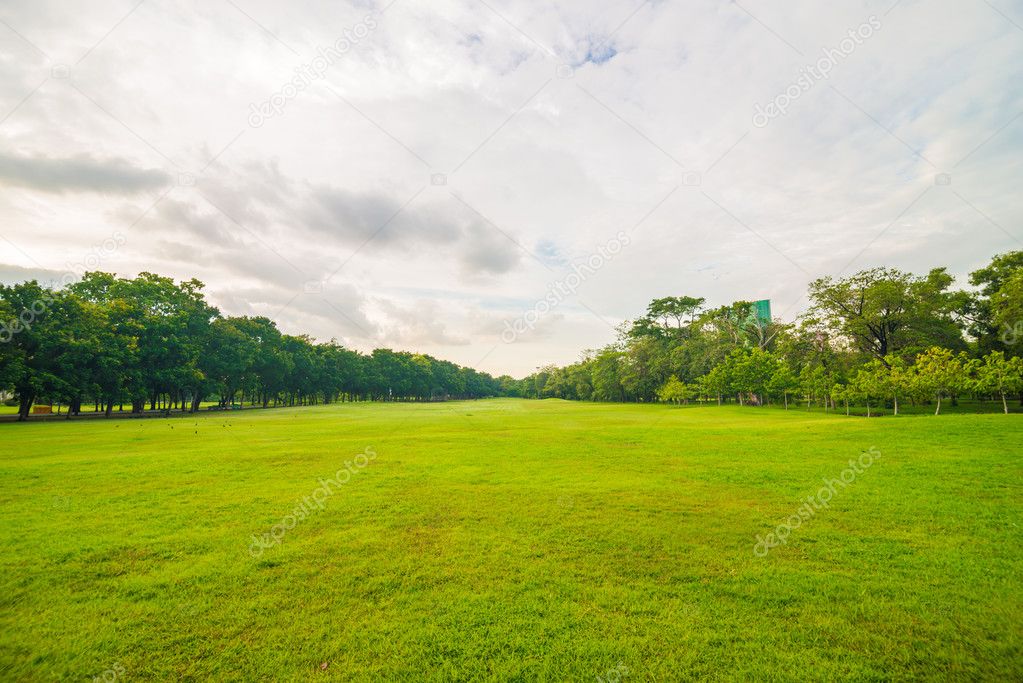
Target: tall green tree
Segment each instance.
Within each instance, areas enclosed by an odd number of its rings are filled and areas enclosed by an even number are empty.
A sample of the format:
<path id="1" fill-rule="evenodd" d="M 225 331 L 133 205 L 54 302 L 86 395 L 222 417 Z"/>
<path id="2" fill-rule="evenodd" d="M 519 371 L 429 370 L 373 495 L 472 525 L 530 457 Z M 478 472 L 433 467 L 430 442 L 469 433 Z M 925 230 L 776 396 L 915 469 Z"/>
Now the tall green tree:
<path id="1" fill-rule="evenodd" d="M 958 312 L 961 307 L 961 297 L 951 290 L 953 279 L 943 268 L 933 269 L 927 276 L 919 277 L 890 268 L 873 268 L 842 279 L 827 277 L 816 280 L 810 284 L 811 307 L 808 313 L 808 319 L 845 338 L 857 351 L 887 364 L 890 354 L 912 355 L 931 346 L 939 345 L 960 350 L 965 348 Z"/>
<path id="2" fill-rule="evenodd" d="M 787 362 L 781 360 L 775 366 L 767 386 L 768 392 L 776 396 L 782 395 L 785 409 L 789 410 L 789 395 L 798 389 L 799 384 L 798 379 Z"/>
<path id="3" fill-rule="evenodd" d="M 937 347 L 933 347 L 917 357 L 914 367 L 916 381 L 922 392 L 933 396 L 936 400 L 936 408 L 935 415 L 939 415 L 943 398 L 957 396 L 969 386 L 970 380 L 968 373 L 968 358 L 963 354 L 958 355 L 947 349 Z"/>
<path id="4" fill-rule="evenodd" d="M 679 404 L 684 402 L 688 402 L 689 394 L 689 388 L 682 382 L 676 376 L 672 375 L 657 391 L 657 399 L 663 402 Z"/>
<path id="5" fill-rule="evenodd" d="M 977 371 L 976 386 L 979 391 L 996 395 L 1001 398 L 1004 413 L 1009 414 L 1006 395 L 1023 391 L 1023 358 L 1019 357 L 1006 358 L 1004 353 L 1000 351 L 993 351 L 982 359 L 977 365 Z"/>
<path id="6" fill-rule="evenodd" d="M 965 308 L 965 316 L 969 323 L 969 333 L 976 341 L 979 356 L 993 351 L 1003 351 L 1012 356 L 1023 355 L 1023 323 L 1017 322 L 1023 319 L 1021 296 L 1023 291 L 1023 249 L 995 256 L 988 265 L 970 273 L 970 283 L 978 290 L 969 299 Z"/>
<path id="7" fill-rule="evenodd" d="M 637 338 L 652 336 L 658 338 L 684 339 L 689 337 L 693 326 L 705 302 L 704 298 L 685 296 L 657 298 L 649 304 L 645 316 L 634 322 L 629 332 L 630 336 Z"/>

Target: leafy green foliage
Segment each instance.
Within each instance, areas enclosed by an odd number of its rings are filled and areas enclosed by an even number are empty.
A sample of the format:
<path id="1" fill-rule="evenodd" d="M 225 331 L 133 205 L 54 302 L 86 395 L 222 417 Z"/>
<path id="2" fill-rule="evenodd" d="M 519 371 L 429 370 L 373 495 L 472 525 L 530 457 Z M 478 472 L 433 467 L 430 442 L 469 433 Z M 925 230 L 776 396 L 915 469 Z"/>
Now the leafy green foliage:
<path id="1" fill-rule="evenodd" d="M 788 407 L 790 394 L 801 393 L 808 408 L 817 405 L 829 411 L 838 401 L 865 405 L 869 415 L 889 409 L 897 415 L 904 400 L 913 405 L 935 402 L 970 391 L 979 396 L 1002 396 L 988 381 L 977 383 L 975 364 L 966 362 L 968 352 L 976 359 L 985 356 L 993 345 L 1003 349 L 1005 357 L 1018 356 L 1023 349 L 1023 251 L 995 257 L 990 266 L 974 273 L 972 281 L 980 290 L 972 293 L 952 290 L 953 278 L 941 267 L 919 276 L 887 268 L 869 269 L 846 278 L 822 278 L 810 284 L 810 310 L 794 325 L 759 321 L 746 300 L 707 310 L 704 299 L 688 296 L 658 298 L 651 302 L 644 317 L 626 326 L 616 343 L 585 355 L 580 361 L 561 369 L 552 365 L 514 385 L 514 396 L 638 402 L 663 401 L 678 390 L 672 377 L 707 401 L 762 405 L 780 401 Z M 960 360 L 951 367 L 957 378 L 941 377 L 932 350 L 944 349 Z M 970 336 L 978 329 L 977 311 L 986 311 L 986 336 Z M 1002 338 L 996 345 L 991 339 L 1000 333 Z"/>
<path id="2" fill-rule="evenodd" d="M 825 328 L 847 339 L 858 351 L 886 363 L 889 354 L 914 354 L 932 345 L 965 348 L 961 328 L 955 317 L 961 299 L 948 290 L 954 279 L 943 269 L 934 269 L 926 277 L 917 277 L 894 269 L 874 268 L 844 279 L 822 278 L 810 284 L 811 308 L 808 319 L 820 322 Z"/>
<path id="3" fill-rule="evenodd" d="M 79 412 L 82 401 L 93 400 L 110 413 L 115 405 L 127 402 L 134 413 L 175 404 L 194 413 L 206 397 L 216 396 L 222 406 L 231 406 L 239 395 L 263 406 L 371 399 L 424 400 L 452 397 L 484 397 L 501 393 L 501 384 L 489 375 L 428 356 L 378 349 L 370 357 L 332 343 L 316 343 L 307 336 L 284 335 L 267 317 L 224 317 L 204 300 L 202 283 L 195 280 L 180 282 L 146 272 L 133 279 L 94 271 L 62 291 L 52 291 L 33 281 L 0 289 L 0 313 L 6 322 L 0 345 L 0 389 L 12 389 L 20 400 L 19 414 L 24 419 L 37 398 L 65 404 L 69 415 Z"/>
<path id="4" fill-rule="evenodd" d="M 687 403 L 692 393 L 691 389 L 684 383 L 679 380 L 676 376 L 672 375 L 667 382 L 657 390 L 657 396 L 660 401 L 675 404 Z"/>

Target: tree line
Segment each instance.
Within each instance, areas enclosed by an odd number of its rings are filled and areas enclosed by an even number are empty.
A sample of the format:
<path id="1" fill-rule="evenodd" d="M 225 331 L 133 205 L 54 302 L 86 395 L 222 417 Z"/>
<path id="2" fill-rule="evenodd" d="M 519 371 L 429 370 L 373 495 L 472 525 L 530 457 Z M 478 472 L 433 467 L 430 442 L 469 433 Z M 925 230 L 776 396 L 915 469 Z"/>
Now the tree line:
<path id="1" fill-rule="evenodd" d="M 548 366 L 523 379 L 504 384 L 505 393 L 526 397 L 603 401 L 685 403 L 695 400 L 760 405 L 800 401 L 830 409 L 864 406 L 869 413 L 882 404 L 897 413 L 900 401 L 932 405 L 940 413 L 942 402 L 969 395 L 998 400 L 1008 413 L 1008 396 L 1023 397 L 1023 250 L 996 256 L 988 265 L 970 274 L 971 290 L 954 289 L 954 278 L 942 267 L 921 276 L 889 268 L 872 268 L 844 278 L 823 277 L 809 284 L 809 310 L 792 324 L 757 318 L 753 302 L 741 301 L 712 309 L 702 297 L 678 296 L 655 299 L 641 318 L 621 325 L 616 342 L 584 354 L 580 361 L 565 367 Z"/>
<path id="2" fill-rule="evenodd" d="M 0 288 L 0 392 L 13 392 L 21 421 L 39 399 L 68 406 L 68 416 L 79 414 L 84 403 L 109 416 L 113 411 L 175 410 L 196 412 L 207 398 L 226 408 L 239 399 L 264 407 L 362 400 L 424 400 L 489 397 L 501 393 L 501 383 L 488 374 L 425 355 L 378 349 L 367 355 L 331 342 L 316 343 L 306 335 L 285 335 L 266 317 L 226 317 L 204 299 L 203 284 L 195 279 L 179 282 L 147 272 L 130 279 L 95 271 L 61 289 L 51 289 L 33 281 Z"/>
<path id="3" fill-rule="evenodd" d="M 654 299 L 641 318 L 623 323 L 616 341 L 565 367 L 548 366 L 522 379 L 497 377 L 425 355 L 378 349 L 367 355 L 331 342 L 317 343 L 306 335 L 284 335 L 268 317 L 225 317 L 205 300 L 201 281 L 177 281 L 147 272 L 131 279 L 94 271 L 58 290 L 31 281 L 0 288 L 0 393 L 12 392 L 23 420 L 38 400 L 67 405 L 69 417 L 91 403 L 96 411 L 196 410 L 209 399 L 226 408 L 239 399 L 262 407 L 362 400 L 424 400 L 508 396 L 603 401 L 684 403 L 695 400 L 760 405 L 798 401 L 831 409 L 865 406 L 868 412 L 883 405 L 898 413 L 900 401 L 935 405 L 967 395 L 999 400 L 1007 413 L 1009 396 L 1023 396 L 1023 250 L 1003 254 L 970 275 L 971 290 L 957 290 L 945 267 L 919 275 L 888 268 L 872 268 L 845 278 L 824 277 L 809 284 L 809 310 L 794 323 L 762 319 L 748 300 L 713 308 L 701 297 L 677 296 Z"/>

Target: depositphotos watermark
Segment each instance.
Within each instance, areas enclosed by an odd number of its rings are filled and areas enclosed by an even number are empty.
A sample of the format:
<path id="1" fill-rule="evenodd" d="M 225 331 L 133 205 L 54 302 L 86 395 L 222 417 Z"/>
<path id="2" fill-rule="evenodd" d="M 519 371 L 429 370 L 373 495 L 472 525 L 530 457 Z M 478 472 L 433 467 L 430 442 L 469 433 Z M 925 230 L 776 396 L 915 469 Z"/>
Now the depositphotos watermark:
<path id="1" fill-rule="evenodd" d="M 269 119 L 282 114 L 287 103 L 307 88 L 315 81 L 322 78 L 331 66 L 354 46 L 367 37 L 378 25 L 374 15 L 366 15 L 361 22 L 349 29 L 344 29 L 341 36 L 331 45 L 318 47 L 316 55 L 310 62 L 295 68 L 296 75 L 266 100 L 260 103 L 250 103 L 249 125 L 254 128 L 259 128 Z"/>
<path id="2" fill-rule="evenodd" d="M 624 677 L 630 673 L 628 668 L 619 661 L 616 666 L 608 671 L 602 676 L 598 675 L 597 678 L 598 683 L 620 683 Z"/>
<path id="3" fill-rule="evenodd" d="M 853 53 L 859 45 L 874 35 L 881 27 L 881 22 L 875 15 L 871 15 L 868 20 L 855 29 L 850 29 L 846 37 L 840 41 L 837 48 L 822 48 L 823 55 L 816 63 L 800 68 L 798 77 L 785 90 L 763 106 L 758 102 L 755 106 L 755 112 L 752 118 L 753 125 L 758 128 L 766 127 L 771 120 L 786 114 L 791 103 L 813 88 L 820 80 L 829 78 L 832 70 L 841 61 Z"/>
<path id="4" fill-rule="evenodd" d="M 1005 323 L 1000 338 L 1003 343 L 1008 346 L 1013 346 L 1018 343 L 1023 336 L 1023 320 L 1021 320 L 1012 325 Z"/>
<path id="5" fill-rule="evenodd" d="M 102 262 L 127 242 L 127 238 L 120 232 L 114 232 L 111 236 L 91 248 L 79 263 L 65 262 L 65 272 L 61 275 L 60 285 L 66 287 L 79 279 L 87 272 L 98 268 Z M 10 342 L 16 334 L 26 330 L 30 331 L 32 327 L 54 302 L 54 297 L 45 289 L 43 294 L 14 318 L 8 321 L 0 322 L 0 343 Z"/>
<path id="6" fill-rule="evenodd" d="M 521 316 L 513 321 L 504 320 L 505 329 L 501 332 L 501 338 L 504 343 L 512 343 L 521 335 L 534 329 L 539 320 L 563 302 L 566 297 L 574 293 L 585 280 L 599 270 L 621 252 L 623 248 L 631 244 L 631 237 L 623 231 L 619 231 L 616 236 L 600 247 L 581 264 L 573 264 L 572 271 L 563 279 L 550 284 L 544 297 L 538 300 L 533 306 Z"/>
<path id="7" fill-rule="evenodd" d="M 7 321 L 0 322 L 0 343 L 8 343 L 18 334 L 26 330 L 30 331 L 40 316 L 46 312 L 54 301 L 50 293 L 44 290 L 43 294 L 14 318 Z"/>
<path id="8" fill-rule="evenodd" d="M 92 678 L 93 683 L 112 683 L 124 677 L 126 673 L 126 670 L 124 666 L 115 662 L 110 669 L 105 670 L 104 672 Z"/>
<path id="9" fill-rule="evenodd" d="M 377 458 L 377 454 L 370 446 L 349 461 L 345 461 L 343 468 L 338 470 L 332 479 L 319 479 L 319 485 L 311 494 L 296 502 L 295 508 L 279 522 L 271 526 L 269 532 L 259 535 L 253 535 L 248 554 L 257 559 L 268 549 L 281 544 L 285 535 L 301 521 L 305 520 L 312 512 L 323 509 L 328 499 L 342 486 L 348 483 L 353 476 Z"/>
<path id="10" fill-rule="evenodd" d="M 837 479 L 823 479 L 824 487 L 820 488 L 816 494 L 807 496 L 804 503 L 786 520 L 764 538 L 758 535 L 753 551 L 756 557 L 765 557 L 773 547 L 786 544 L 791 532 L 816 515 L 817 510 L 829 507 L 831 501 L 839 489 L 843 489 L 855 482 L 857 477 L 874 464 L 882 455 L 876 447 L 872 447 L 857 458 L 848 460 L 849 467 L 842 471 Z"/>

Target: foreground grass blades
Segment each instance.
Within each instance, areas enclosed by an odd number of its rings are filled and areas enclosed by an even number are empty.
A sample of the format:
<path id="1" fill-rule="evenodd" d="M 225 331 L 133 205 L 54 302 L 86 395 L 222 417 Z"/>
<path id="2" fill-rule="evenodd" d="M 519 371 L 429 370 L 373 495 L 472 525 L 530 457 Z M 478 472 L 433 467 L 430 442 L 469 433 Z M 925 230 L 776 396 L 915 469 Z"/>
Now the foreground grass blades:
<path id="1" fill-rule="evenodd" d="M 172 680 L 557 680 L 800 679 L 1020 679 L 1023 675 L 1023 517 L 1021 513 L 1023 420 L 1001 415 L 950 415 L 940 419 L 861 420 L 803 412 L 707 407 L 626 406 L 504 399 L 440 404 L 360 404 L 150 420 L 1 425 L 5 455 L 0 459 L 0 678 L 7 680 Z M 757 538 L 773 532 L 854 458 L 874 447 L 882 455 L 762 558 L 753 553 Z M 360 467 L 353 459 L 368 448 L 377 456 Z M 315 493 L 347 468 L 351 475 Z M 274 540 L 253 552 L 253 539 Z"/>

